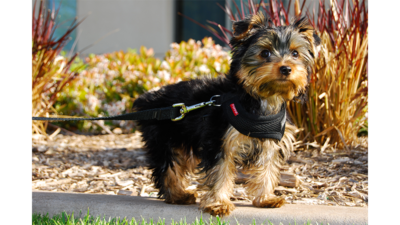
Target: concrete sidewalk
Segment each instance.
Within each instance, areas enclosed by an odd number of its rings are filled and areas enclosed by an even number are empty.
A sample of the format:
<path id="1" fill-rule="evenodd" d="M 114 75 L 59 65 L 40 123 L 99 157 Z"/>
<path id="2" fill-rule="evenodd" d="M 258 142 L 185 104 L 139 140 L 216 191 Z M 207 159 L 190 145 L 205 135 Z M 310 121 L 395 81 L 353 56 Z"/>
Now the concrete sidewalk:
<path id="1" fill-rule="evenodd" d="M 65 193 L 53 192 L 43 192 L 33 191 L 32 196 L 32 207 L 33 213 L 47 213 L 51 216 L 65 211 L 77 215 L 81 211 L 84 216 L 89 208 L 91 216 L 104 216 L 108 218 L 118 217 L 130 219 L 134 217 L 137 221 L 144 217 L 148 222 L 151 217 L 157 222 L 159 218 L 165 218 L 166 224 L 170 224 L 172 218 L 175 221 L 185 218 L 187 223 L 191 223 L 201 216 L 201 212 L 198 208 L 199 205 L 170 205 L 154 198 L 146 198 L 134 196 L 123 196 L 88 194 Z M 236 220 L 241 224 L 252 224 L 255 218 L 256 224 L 267 223 L 268 220 L 277 225 L 281 222 L 286 225 L 295 221 L 299 224 L 303 224 L 309 220 L 312 224 L 319 223 L 334 225 L 361 224 L 367 224 L 368 220 L 368 208 L 310 205 L 288 204 L 276 209 L 257 208 L 248 203 L 235 203 L 236 208 L 230 216 L 222 218 L 232 224 L 237 224 Z M 209 221 L 210 214 L 203 214 L 203 220 Z"/>

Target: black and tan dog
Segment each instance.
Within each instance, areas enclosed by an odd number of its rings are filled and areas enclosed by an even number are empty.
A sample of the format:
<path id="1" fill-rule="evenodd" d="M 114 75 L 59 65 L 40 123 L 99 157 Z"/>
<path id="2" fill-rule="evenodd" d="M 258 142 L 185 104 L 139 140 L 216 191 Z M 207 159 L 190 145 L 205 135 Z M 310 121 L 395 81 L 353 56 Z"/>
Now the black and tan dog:
<path id="1" fill-rule="evenodd" d="M 150 166 L 153 171 L 152 176 L 160 198 L 171 204 L 194 204 L 197 196 L 195 192 L 187 190 L 189 174 L 195 171 L 202 174 L 201 184 L 198 188 L 207 192 L 201 198 L 200 207 L 213 215 L 227 216 L 234 208 L 234 204 L 229 200 L 232 195 L 237 168 L 242 168 L 251 176 L 246 184 L 248 194 L 253 197 L 253 205 L 257 207 L 280 207 L 285 203 L 284 199 L 274 195 L 274 188 L 278 185 L 281 165 L 288 156 L 293 147 L 295 127 L 288 122 L 284 128 L 284 135 L 280 141 L 270 138 L 257 138 L 241 133 L 230 124 L 221 107 L 206 107 L 189 113 L 184 119 L 175 122 L 167 120 L 159 121 L 155 120 L 141 121 L 139 123 Z M 165 107 L 181 102 L 190 105 L 208 101 L 212 96 L 234 93 L 239 97 L 239 102 L 245 110 L 255 116 L 270 115 L 278 113 L 285 101 L 304 96 L 312 70 L 320 40 L 306 18 L 297 19 L 292 25 L 277 27 L 270 24 L 263 14 L 261 13 L 233 23 L 233 37 L 230 42 L 232 49 L 232 60 L 229 73 L 225 77 L 213 78 L 204 78 L 181 82 L 163 87 L 159 90 L 143 94 L 133 103 L 136 111 Z"/>

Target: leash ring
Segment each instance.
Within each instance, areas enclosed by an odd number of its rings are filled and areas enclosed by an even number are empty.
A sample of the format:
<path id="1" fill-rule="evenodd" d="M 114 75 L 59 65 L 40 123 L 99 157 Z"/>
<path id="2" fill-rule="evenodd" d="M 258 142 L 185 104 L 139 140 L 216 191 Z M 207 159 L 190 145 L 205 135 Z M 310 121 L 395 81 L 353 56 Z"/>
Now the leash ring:
<path id="1" fill-rule="evenodd" d="M 220 97 L 220 95 L 215 95 L 211 97 L 210 100 L 211 101 L 213 101 L 212 106 L 216 106 L 219 107 L 222 105 L 220 104 L 215 104 L 215 101 L 217 100 L 213 100 L 214 96 L 216 98 Z"/>

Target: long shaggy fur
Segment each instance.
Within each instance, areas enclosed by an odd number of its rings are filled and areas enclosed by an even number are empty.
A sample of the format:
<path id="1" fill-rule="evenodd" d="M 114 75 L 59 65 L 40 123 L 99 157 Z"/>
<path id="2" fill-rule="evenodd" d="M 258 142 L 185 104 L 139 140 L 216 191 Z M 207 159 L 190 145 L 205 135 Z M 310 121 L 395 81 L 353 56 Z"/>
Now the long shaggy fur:
<path id="1" fill-rule="evenodd" d="M 255 138 L 239 133 L 228 121 L 220 107 L 207 107 L 189 112 L 184 119 L 174 122 L 166 120 L 160 121 L 155 120 L 139 121 L 140 129 L 147 153 L 148 160 L 153 171 L 152 176 L 160 198 L 171 204 L 194 204 L 196 199 L 196 194 L 187 190 L 188 184 L 188 176 L 197 169 L 203 175 L 198 188 L 207 192 L 200 199 L 200 207 L 213 215 L 228 215 L 234 209 L 234 205 L 230 200 L 234 185 L 234 180 L 237 168 L 241 167 L 251 175 L 246 187 L 249 195 L 254 197 L 253 205 L 257 207 L 279 207 L 284 204 L 284 199 L 274 196 L 273 192 L 279 181 L 279 170 L 293 148 L 294 136 L 296 128 L 287 122 L 284 136 L 280 142 L 274 139 Z M 305 18 L 300 19 L 291 25 L 284 27 L 275 27 L 270 25 L 262 13 L 233 23 L 234 36 L 231 40 L 233 54 L 230 71 L 225 77 L 213 78 L 203 78 L 181 82 L 141 95 L 134 103 L 134 109 L 137 111 L 171 106 L 176 103 L 184 103 L 188 106 L 207 101 L 213 96 L 234 93 L 240 96 L 239 102 L 250 113 L 257 115 L 277 114 L 283 102 L 304 95 L 317 53 L 318 38 Z M 291 67 L 290 74 L 283 75 L 281 67 Z"/>

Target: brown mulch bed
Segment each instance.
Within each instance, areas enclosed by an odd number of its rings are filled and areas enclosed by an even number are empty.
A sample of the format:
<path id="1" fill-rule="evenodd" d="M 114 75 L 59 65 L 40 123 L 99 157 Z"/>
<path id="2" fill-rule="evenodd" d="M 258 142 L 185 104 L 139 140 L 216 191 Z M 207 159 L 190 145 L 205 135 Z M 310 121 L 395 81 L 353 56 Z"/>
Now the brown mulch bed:
<path id="1" fill-rule="evenodd" d="M 32 144 L 32 190 L 40 190 L 60 192 L 73 192 L 117 195 L 128 195 L 152 197 L 156 197 L 158 190 L 154 188 L 151 178 L 151 171 L 147 169 L 146 161 L 139 133 L 130 134 L 85 136 L 81 135 L 74 135 L 70 136 L 58 134 L 46 140 L 41 135 L 33 135 Z M 345 151 L 341 151 L 333 149 L 324 149 L 323 153 L 318 149 L 306 149 L 295 151 L 286 164 L 281 171 L 290 174 L 300 181 L 297 187 L 278 186 L 274 194 L 284 196 L 289 204 L 319 204 L 326 205 L 359 206 L 363 207 L 368 205 L 368 151 L 364 144 L 364 148 L 360 147 Z M 234 191 L 233 201 L 250 201 L 244 190 L 242 182 L 237 180 Z M 198 183 L 193 179 L 189 188 L 194 189 Z M 363 142 L 368 142 L 366 137 Z"/>

